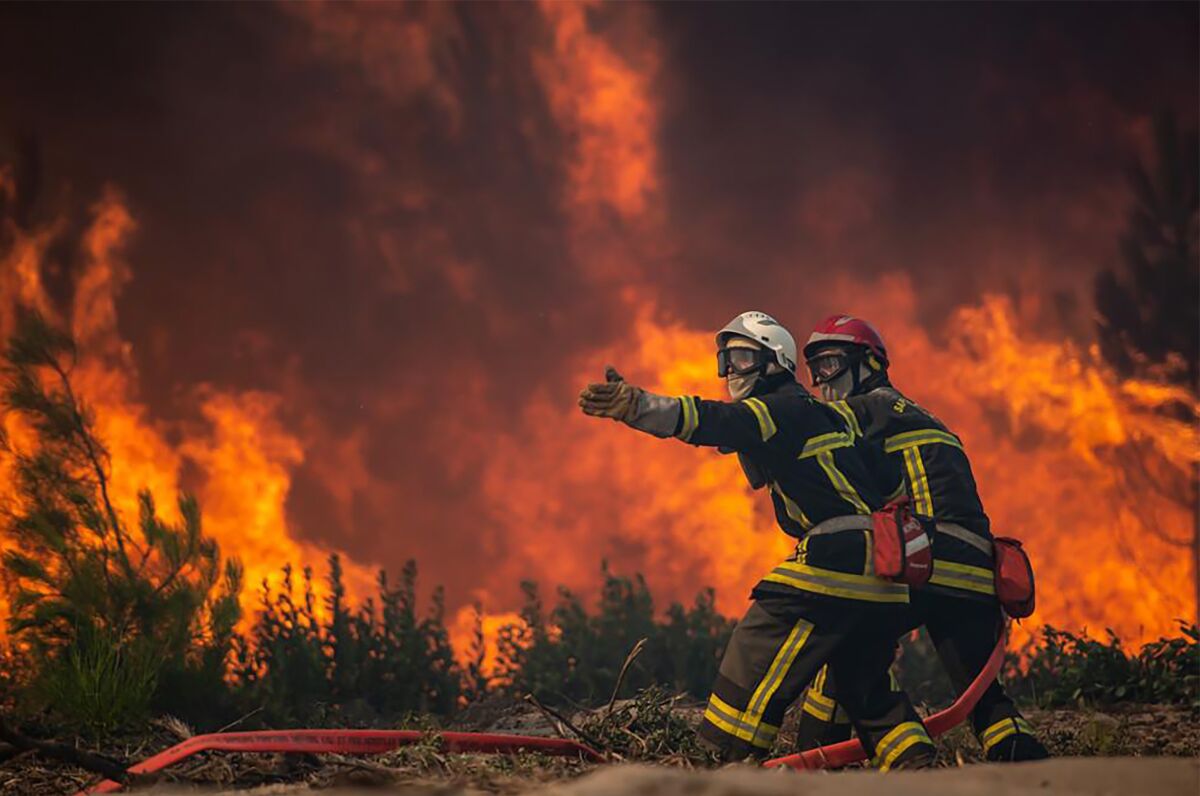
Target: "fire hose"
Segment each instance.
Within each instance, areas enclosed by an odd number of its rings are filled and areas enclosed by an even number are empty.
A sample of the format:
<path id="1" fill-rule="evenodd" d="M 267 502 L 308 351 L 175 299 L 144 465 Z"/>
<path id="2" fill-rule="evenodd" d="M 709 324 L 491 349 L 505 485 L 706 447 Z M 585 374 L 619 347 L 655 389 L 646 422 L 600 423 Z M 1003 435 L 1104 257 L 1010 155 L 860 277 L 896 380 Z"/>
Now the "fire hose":
<path id="1" fill-rule="evenodd" d="M 283 753 L 377 754 L 419 742 L 427 734 L 413 730 L 301 730 L 217 733 L 194 736 L 129 768 L 129 774 L 146 774 L 155 772 L 198 753 L 208 751 Z M 591 762 L 605 762 L 605 756 L 586 745 L 566 739 L 464 732 L 438 732 L 447 751 L 473 753 L 504 753 L 533 752 L 554 756 L 575 756 Z M 1004 659 L 1006 636 L 1002 633 L 989 659 L 969 687 L 947 708 L 925 719 L 924 723 L 930 735 L 936 738 L 965 720 L 989 686 L 997 678 Z M 854 739 L 766 761 L 765 767 L 788 767 L 800 770 L 838 768 L 866 760 L 867 755 L 860 741 Z M 123 786 L 114 780 L 104 780 L 76 796 L 118 792 Z"/>

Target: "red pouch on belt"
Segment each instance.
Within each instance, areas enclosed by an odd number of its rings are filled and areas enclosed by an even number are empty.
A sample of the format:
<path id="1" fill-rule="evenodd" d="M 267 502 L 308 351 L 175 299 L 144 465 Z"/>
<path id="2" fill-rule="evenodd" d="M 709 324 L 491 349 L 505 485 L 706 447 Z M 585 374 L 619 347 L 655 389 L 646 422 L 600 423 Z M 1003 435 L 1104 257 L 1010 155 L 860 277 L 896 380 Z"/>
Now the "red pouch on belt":
<path id="1" fill-rule="evenodd" d="M 1035 607 L 1035 591 L 1033 570 L 1030 561 L 1019 540 L 1007 537 L 997 537 L 993 539 L 994 561 L 994 578 L 997 597 L 1005 611 L 1012 618 L 1019 619 L 1031 616 Z"/>
<path id="2" fill-rule="evenodd" d="M 894 501 L 872 515 L 873 558 L 876 575 L 915 586 L 925 585 L 932 573 L 932 555 L 931 538 L 926 522 L 911 511 L 907 496 Z"/>

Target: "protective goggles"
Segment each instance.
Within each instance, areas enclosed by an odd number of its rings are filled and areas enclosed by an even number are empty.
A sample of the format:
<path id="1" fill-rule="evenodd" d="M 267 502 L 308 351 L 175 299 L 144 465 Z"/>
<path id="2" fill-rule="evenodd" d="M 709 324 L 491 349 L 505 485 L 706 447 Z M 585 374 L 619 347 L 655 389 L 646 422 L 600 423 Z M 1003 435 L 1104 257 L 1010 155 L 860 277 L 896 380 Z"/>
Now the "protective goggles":
<path id="1" fill-rule="evenodd" d="M 832 381 L 848 370 L 852 364 L 852 358 L 849 353 L 839 350 L 832 350 L 819 353 L 805 361 L 811 373 L 813 385 L 818 385 Z"/>
<path id="2" fill-rule="evenodd" d="M 774 361 L 774 353 L 765 349 L 742 347 L 727 347 L 717 350 L 718 376 L 723 378 L 731 374 L 738 375 L 743 375 L 755 372 L 764 368 L 769 362 Z"/>

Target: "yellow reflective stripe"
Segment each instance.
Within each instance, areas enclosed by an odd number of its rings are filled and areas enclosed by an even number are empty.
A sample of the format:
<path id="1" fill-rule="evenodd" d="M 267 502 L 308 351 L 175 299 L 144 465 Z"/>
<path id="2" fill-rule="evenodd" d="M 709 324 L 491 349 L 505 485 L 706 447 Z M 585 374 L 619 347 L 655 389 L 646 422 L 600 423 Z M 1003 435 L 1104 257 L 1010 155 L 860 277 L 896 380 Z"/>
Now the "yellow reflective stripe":
<path id="1" fill-rule="evenodd" d="M 836 701 L 825 695 L 818 690 L 810 689 L 807 695 L 807 699 L 831 711 L 836 707 Z"/>
<path id="2" fill-rule="evenodd" d="M 766 749 L 770 749 L 774 743 L 779 731 L 778 727 L 763 722 L 760 723 L 754 736 L 750 740 L 751 744 L 758 747 Z"/>
<path id="3" fill-rule="evenodd" d="M 757 398 L 748 398 L 742 402 L 751 409 L 757 420 L 760 430 L 762 439 L 765 443 L 777 432 L 777 428 L 765 403 Z"/>
<path id="4" fill-rule="evenodd" d="M 876 746 L 875 765 L 882 771 L 887 771 L 900 755 L 909 748 L 918 743 L 926 743 L 932 745 L 932 741 L 929 737 L 922 724 L 915 722 L 902 722 L 895 727 L 882 738 Z"/>
<path id="5" fill-rule="evenodd" d="M 753 727 L 742 720 L 743 713 L 732 707 L 719 698 L 716 694 L 712 694 L 703 718 L 724 732 L 762 748 L 770 748 L 778 734 L 779 727 L 764 722 Z"/>
<path id="6" fill-rule="evenodd" d="M 754 735 L 753 730 L 745 727 L 733 717 L 740 714 L 721 701 L 713 694 L 704 714 L 704 719 L 728 734 L 749 741 Z"/>
<path id="7" fill-rule="evenodd" d="M 980 741 L 985 753 L 1002 740 L 1014 734 L 1021 733 L 1033 735 L 1033 728 L 1024 718 L 1006 718 L 992 724 L 980 734 Z"/>
<path id="8" fill-rule="evenodd" d="M 813 524 L 807 517 L 799 505 L 785 494 L 776 481 L 771 484 L 772 490 L 782 499 L 785 505 L 785 510 L 788 516 L 795 521 L 800 524 L 803 529 L 807 530 L 812 528 Z"/>
<path id="9" fill-rule="evenodd" d="M 823 695 L 828 672 L 828 665 L 822 666 L 814 680 L 810 690 Z"/>
<path id="10" fill-rule="evenodd" d="M 831 432 L 810 438 L 806 442 L 799 456 L 800 459 L 809 458 L 833 450 L 853 446 L 853 437 L 847 432 Z"/>
<path id="11" fill-rule="evenodd" d="M 813 567 L 795 562 L 785 561 L 764 577 L 764 581 L 777 583 L 801 590 L 843 598 L 875 602 L 898 603 L 908 603 L 908 585 L 888 581 L 872 576 L 864 576 Z"/>
<path id="12" fill-rule="evenodd" d="M 844 419 L 851 434 L 856 437 L 862 437 L 863 433 L 857 418 L 852 408 L 844 401 L 835 401 L 827 404 L 833 409 L 839 413 Z"/>
<path id="13" fill-rule="evenodd" d="M 920 452 L 917 448 L 906 448 L 903 454 L 909 482 L 909 490 L 913 500 L 915 513 L 931 517 L 934 515 L 929 483 Z"/>
<path id="14" fill-rule="evenodd" d="M 946 444 L 956 448 L 962 449 L 961 441 L 954 435 L 938 429 L 921 429 L 892 436 L 885 439 L 884 448 L 886 454 L 930 444 Z"/>
<path id="15" fill-rule="evenodd" d="M 871 514 L 870 509 L 861 498 L 842 472 L 837 468 L 833 452 L 826 450 L 817 454 L 817 460 L 820 465 L 841 497 L 853 506 L 858 514 Z"/>
<path id="16" fill-rule="evenodd" d="M 929 583 L 935 585 L 972 591 L 987 595 L 995 595 L 994 573 L 988 569 L 939 559 L 935 559 Z"/>
<path id="17" fill-rule="evenodd" d="M 822 721 L 829 722 L 833 720 L 835 709 L 834 707 L 824 707 L 810 699 L 806 699 L 801 710 Z"/>
<path id="18" fill-rule="evenodd" d="M 763 679 L 756 688 L 750 700 L 744 719 L 749 724 L 755 726 L 760 723 L 769 701 L 781 685 L 787 673 L 813 630 L 813 624 L 801 618 L 795 624 L 784 643 L 776 655 Z"/>
<path id="19" fill-rule="evenodd" d="M 682 420 L 680 430 L 677 437 L 687 442 L 698 426 L 698 409 L 695 404 L 695 399 L 689 396 L 681 396 L 679 399 L 681 404 Z"/>
<path id="20" fill-rule="evenodd" d="M 879 767 L 880 772 L 887 772 L 895 762 L 897 758 L 911 747 L 919 743 L 932 745 L 932 741 L 923 729 L 919 734 L 913 734 L 900 741 L 888 754 Z"/>

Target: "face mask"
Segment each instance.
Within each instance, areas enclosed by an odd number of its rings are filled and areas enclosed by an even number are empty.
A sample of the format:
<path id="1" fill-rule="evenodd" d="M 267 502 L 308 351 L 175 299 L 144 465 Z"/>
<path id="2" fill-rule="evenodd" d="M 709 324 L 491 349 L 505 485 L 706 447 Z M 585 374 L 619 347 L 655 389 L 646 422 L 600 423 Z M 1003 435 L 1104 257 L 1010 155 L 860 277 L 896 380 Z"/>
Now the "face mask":
<path id="1" fill-rule="evenodd" d="M 758 377 L 758 373 L 752 373 L 748 374 L 740 375 L 731 374 L 726 378 L 727 388 L 732 399 L 736 401 L 746 397 L 750 395 L 757 381 Z"/>
<path id="2" fill-rule="evenodd" d="M 855 388 L 852 369 L 847 369 L 830 380 L 823 382 L 818 385 L 822 398 L 826 401 L 833 401 L 844 400 L 850 396 Z M 860 383 L 864 382 L 873 374 L 865 363 L 861 363 L 857 365 Z"/>
<path id="3" fill-rule="evenodd" d="M 834 401 L 846 399 L 853 387 L 852 373 L 847 370 L 831 380 L 823 382 L 819 384 L 820 394 L 825 401 Z"/>

